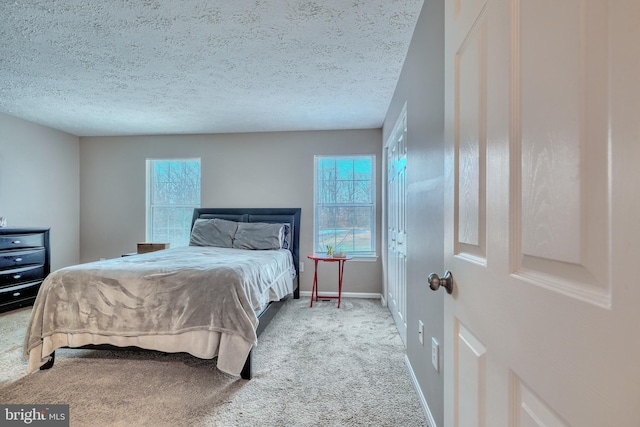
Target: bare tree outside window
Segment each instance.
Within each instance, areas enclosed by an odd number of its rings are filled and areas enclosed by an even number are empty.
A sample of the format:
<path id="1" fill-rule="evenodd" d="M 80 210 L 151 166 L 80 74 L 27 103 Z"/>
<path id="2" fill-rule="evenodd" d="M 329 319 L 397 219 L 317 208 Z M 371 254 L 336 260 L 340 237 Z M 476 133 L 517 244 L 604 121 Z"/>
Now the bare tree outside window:
<path id="1" fill-rule="evenodd" d="M 156 159 L 147 161 L 147 229 L 146 240 L 153 242 L 170 242 L 172 247 L 188 245 L 189 241 L 191 222 L 194 208 L 200 207 L 201 183 L 201 176 L 200 159 Z"/>
<path id="2" fill-rule="evenodd" d="M 320 252 L 326 251 L 328 246 L 332 246 L 335 251 L 365 256 L 375 254 L 375 156 L 316 156 L 315 171 L 316 192 L 315 197 L 315 251 Z"/>

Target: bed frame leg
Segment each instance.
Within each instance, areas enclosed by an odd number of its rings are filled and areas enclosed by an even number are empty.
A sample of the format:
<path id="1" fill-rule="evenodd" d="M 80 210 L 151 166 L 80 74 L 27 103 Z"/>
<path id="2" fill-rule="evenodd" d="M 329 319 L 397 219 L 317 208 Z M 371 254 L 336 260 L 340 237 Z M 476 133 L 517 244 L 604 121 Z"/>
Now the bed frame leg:
<path id="1" fill-rule="evenodd" d="M 254 350 L 252 349 L 249 354 L 247 358 L 244 366 L 242 370 L 240 375 L 242 379 L 249 380 L 251 380 L 253 372 L 252 368 L 253 362 L 253 356 Z"/>
<path id="2" fill-rule="evenodd" d="M 55 351 L 50 354 L 50 360 L 43 365 L 38 369 L 42 370 L 46 370 L 52 368 L 54 364 L 55 360 Z"/>
<path id="3" fill-rule="evenodd" d="M 297 283 L 297 287 L 294 289 L 293 296 L 294 299 L 299 299 L 300 297 L 300 287 L 299 276 L 300 275 L 296 276 Z"/>

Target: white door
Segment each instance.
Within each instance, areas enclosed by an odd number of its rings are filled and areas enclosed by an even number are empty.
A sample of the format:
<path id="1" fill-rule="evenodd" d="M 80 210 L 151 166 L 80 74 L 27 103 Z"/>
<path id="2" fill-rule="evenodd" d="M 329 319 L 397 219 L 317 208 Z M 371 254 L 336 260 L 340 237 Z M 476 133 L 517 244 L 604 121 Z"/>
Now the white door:
<path id="1" fill-rule="evenodd" d="M 387 263 L 388 305 L 402 339 L 406 346 L 406 258 L 406 215 L 405 211 L 406 197 L 406 160 L 407 156 L 406 137 L 407 132 L 406 119 L 406 108 L 403 108 L 399 118 L 390 135 L 389 140 L 386 146 L 387 159 Z"/>
<path id="2" fill-rule="evenodd" d="M 453 272 L 454 294 L 442 293 L 445 301 L 445 426 L 509 426 L 640 427 L 640 142 L 640 0 L 445 0 L 446 125 L 445 178 L 445 268 Z"/>

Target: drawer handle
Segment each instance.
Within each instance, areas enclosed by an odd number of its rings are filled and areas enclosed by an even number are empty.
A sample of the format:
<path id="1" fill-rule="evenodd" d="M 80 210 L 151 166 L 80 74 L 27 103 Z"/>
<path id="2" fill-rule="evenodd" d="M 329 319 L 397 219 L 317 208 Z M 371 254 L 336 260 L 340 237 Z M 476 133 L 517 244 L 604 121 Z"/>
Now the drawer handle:
<path id="1" fill-rule="evenodd" d="M 12 244 L 19 244 L 22 242 L 19 240 L 16 240 L 12 241 Z"/>
<path id="2" fill-rule="evenodd" d="M 23 276 L 20 274 L 16 274 L 12 277 L 15 279 L 19 279 Z"/>
<path id="3" fill-rule="evenodd" d="M 15 257 L 14 262 L 20 262 L 24 259 L 20 258 L 16 258 Z"/>
<path id="4" fill-rule="evenodd" d="M 14 292 L 12 296 L 15 297 L 17 297 L 21 295 L 21 293 L 19 292 Z"/>

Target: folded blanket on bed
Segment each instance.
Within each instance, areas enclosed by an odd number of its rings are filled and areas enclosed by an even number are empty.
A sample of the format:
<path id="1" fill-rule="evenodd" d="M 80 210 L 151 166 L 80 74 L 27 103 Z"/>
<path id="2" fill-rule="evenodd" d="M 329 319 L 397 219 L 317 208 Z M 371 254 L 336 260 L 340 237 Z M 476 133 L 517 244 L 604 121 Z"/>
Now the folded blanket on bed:
<path id="1" fill-rule="evenodd" d="M 158 337 L 176 335 L 197 331 L 207 331 L 227 336 L 237 343 L 239 338 L 245 345 L 240 346 L 242 354 L 232 355 L 243 361 L 256 341 L 257 311 L 269 302 L 270 285 L 285 275 L 291 277 L 293 266 L 290 252 L 286 250 L 254 251 L 208 247 L 184 247 L 68 267 L 50 274 L 43 283 L 34 305 L 25 340 L 24 355 L 30 359 L 30 370 L 35 369 L 46 362 L 52 345 L 43 347 L 43 341 L 61 334 L 71 337 L 76 334 L 94 337 Z M 212 356 L 225 351 L 221 348 L 207 353 Z M 177 348 L 169 351 L 191 352 L 189 348 Z M 114 341 L 97 339 L 101 343 Z M 225 340 L 217 339 L 216 345 Z"/>

